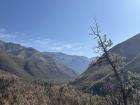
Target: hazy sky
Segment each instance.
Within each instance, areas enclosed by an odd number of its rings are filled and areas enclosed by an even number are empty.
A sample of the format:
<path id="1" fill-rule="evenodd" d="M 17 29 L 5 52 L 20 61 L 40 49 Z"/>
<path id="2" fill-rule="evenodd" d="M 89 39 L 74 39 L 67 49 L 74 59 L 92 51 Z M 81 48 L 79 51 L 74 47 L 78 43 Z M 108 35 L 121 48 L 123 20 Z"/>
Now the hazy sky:
<path id="1" fill-rule="evenodd" d="M 116 44 L 140 32 L 140 0 L 0 0 L 0 38 L 3 40 L 19 43 L 26 46 L 30 46 L 35 48 L 41 51 L 53 51 L 64 52 L 68 54 L 84 55 L 90 57 L 94 55 L 92 49 L 95 45 L 95 42 L 90 35 L 89 37 L 90 30 L 89 28 L 92 24 L 95 17 L 96 17 L 102 31 L 107 34 L 113 41 Z"/>

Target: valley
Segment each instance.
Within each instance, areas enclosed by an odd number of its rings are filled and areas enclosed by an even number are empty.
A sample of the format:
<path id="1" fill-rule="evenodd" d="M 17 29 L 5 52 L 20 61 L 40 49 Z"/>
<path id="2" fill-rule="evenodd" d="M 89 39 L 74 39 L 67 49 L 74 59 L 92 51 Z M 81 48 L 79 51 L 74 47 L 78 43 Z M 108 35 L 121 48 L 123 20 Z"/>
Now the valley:
<path id="1" fill-rule="evenodd" d="M 66 104 L 69 105 L 89 105 L 87 104 L 94 105 L 102 103 L 106 103 L 108 105 L 106 99 L 103 94 L 109 93 L 107 89 L 102 89 L 105 85 L 110 84 L 110 86 L 116 85 L 112 82 L 115 82 L 114 78 L 112 74 L 111 67 L 107 62 L 102 62 L 103 58 L 99 58 L 96 60 L 93 59 L 92 64 L 89 58 L 81 56 L 77 56 L 67 55 L 63 53 L 45 52 L 40 52 L 32 48 L 24 47 L 18 44 L 0 41 L 0 81 L 5 84 L 0 85 L 1 89 L 8 95 L 4 97 L 10 97 L 7 102 L 19 103 L 19 105 L 22 105 L 23 103 L 30 102 L 30 104 L 39 105 L 39 103 L 42 105 L 56 105 Z M 125 57 L 126 66 L 124 67 L 129 71 L 129 75 L 131 78 L 135 78 L 139 81 L 140 77 L 139 64 L 139 54 L 140 50 L 139 47 L 136 47 L 140 41 L 140 34 L 137 35 L 115 46 L 108 51 L 110 52 L 117 53 Z M 19 91 L 19 96 L 21 96 L 16 98 L 17 102 L 12 99 L 15 97 L 14 94 L 15 89 Z M 30 94 L 28 94 L 24 97 L 22 96 L 26 93 L 22 93 L 21 92 L 23 88 L 25 92 L 29 92 L 27 88 L 31 89 Z M 80 69 L 80 63 L 82 66 L 81 68 L 88 69 L 82 73 Z M 1 98 L 1 103 L 5 103 L 4 99 Z M 27 101 L 27 97 L 32 97 L 31 99 Z M 25 101 L 20 102 L 20 97 Z M 130 52 L 132 47 L 134 52 Z M 107 101 L 111 101 L 109 97 Z M 76 68 L 79 68 L 78 71 L 76 71 Z M 10 91 L 6 92 L 6 90 L 7 89 Z M 96 102 L 92 101 L 96 99 Z M 31 102 L 34 100 L 35 103 Z M 2 97 L 4 95 L 2 92 Z M 100 101 L 97 101 L 98 98 Z M 14 90 L 14 86 L 16 87 Z M 26 87 L 22 86 L 25 85 Z M 46 95 L 43 94 L 46 93 Z"/>

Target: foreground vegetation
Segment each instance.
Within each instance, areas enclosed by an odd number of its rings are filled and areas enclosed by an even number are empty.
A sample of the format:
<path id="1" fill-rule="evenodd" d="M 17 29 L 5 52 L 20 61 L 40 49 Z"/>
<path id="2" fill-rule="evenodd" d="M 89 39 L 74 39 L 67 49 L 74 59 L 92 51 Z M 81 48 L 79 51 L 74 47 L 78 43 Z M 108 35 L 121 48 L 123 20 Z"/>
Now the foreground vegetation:
<path id="1" fill-rule="evenodd" d="M 30 82 L 20 79 L 14 75 L 8 74 L 1 74 L 0 77 L 0 105 L 122 105 L 117 103 L 119 102 L 114 94 L 103 96 L 93 95 L 93 96 L 87 93 L 84 93 L 78 90 L 77 90 L 73 87 L 66 84 L 65 84 L 61 86 L 60 85 L 48 84 L 45 82 L 35 81 L 37 82 Z M 139 105 L 139 98 L 138 96 L 134 103 L 133 101 L 130 105 Z"/>
<path id="2" fill-rule="evenodd" d="M 3 74 L 1 75 L 0 76 L 0 105 L 89 105 L 89 99 L 90 99 L 89 95 L 76 90 L 71 86 L 65 85 L 61 86 L 48 84 L 41 82 L 32 83 L 26 81 L 26 82 L 20 79 L 14 75 L 7 74 Z M 94 101 L 93 99 L 92 101 Z"/>

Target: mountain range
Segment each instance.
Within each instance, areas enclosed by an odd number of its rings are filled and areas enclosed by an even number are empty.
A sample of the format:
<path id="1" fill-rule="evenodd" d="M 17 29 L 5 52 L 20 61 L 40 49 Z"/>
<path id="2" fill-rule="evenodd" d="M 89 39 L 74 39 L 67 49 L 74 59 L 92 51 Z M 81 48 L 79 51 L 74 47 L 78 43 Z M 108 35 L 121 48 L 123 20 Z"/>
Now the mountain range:
<path id="1" fill-rule="evenodd" d="M 77 59 L 82 59 L 84 60 L 79 60 L 75 61 L 76 60 L 72 57 L 74 56 L 67 55 L 62 53 L 55 53 L 40 52 L 35 49 L 28 47 L 29 48 L 19 45 L 21 44 L 10 43 L 12 42 L 5 43 L 7 42 L 0 41 L 0 70 L 1 70 L 15 74 L 18 76 L 26 78 L 43 80 L 54 81 L 59 81 L 64 82 L 62 81 L 72 80 L 76 78 L 78 74 L 79 69 L 75 69 L 80 65 L 77 65 L 78 63 L 72 64 L 75 68 L 71 67 L 71 62 L 78 62 L 80 61 L 80 63 L 83 62 L 82 64 L 83 70 L 87 67 L 90 59 L 89 59 L 85 57 L 78 57 L 77 55 Z M 68 57 L 70 59 L 60 59 L 65 57 L 62 56 Z M 68 62 L 69 63 L 64 63 L 64 62 Z M 59 55 L 59 54 L 60 54 L 60 58 Z M 74 60 L 71 60 L 72 59 Z"/>
<path id="2" fill-rule="evenodd" d="M 56 52 L 58 53 L 54 52 L 44 52 L 44 55 L 50 56 L 56 60 L 56 61 L 60 62 L 70 68 L 77 72 L 79 74 L 83 73 L 88 67 L 91 61 L 91 59 L 84 56 L 71 55 L 67 55 L 63 53 L 59 52 L 60 53 Z"/>
<path id="3" fill-rule="evenodd" d="M 93 62 L 90 65 L 91 59 L 83 56 L 69 55 L 59 52 L 60 53 L 54 52 L 42 52 L 38 51 L 34 48 L 21 46 L 20 44 L 10 43 L 12 42 L 6 42 L 0 41 L 0 71 L 4 71 L 9 72 L 18 76 L 31 79 L 35 79 L 53 81 L 63 81 L 74 80 L 73 84 L 76 86 L 84 88 L 103 80 L 106 79 L 111 72 L 111 67 L 106 63 L 100 63 L 100 65 L 97 65 L 97 62 L 101 60 L 99 58 L 95 63 L 95 58 L 92 58 Z M 121 43 L 120 43 L 109 50 L 111 52 L 119 54 L 127 59 L 125 59 L 126 64 L 125 68 L 130 71 L 135 72 L 140 72 L 140 46 L 139 48 L 140 42 L 140 34 L 138 34 L 133 37 Z"/>

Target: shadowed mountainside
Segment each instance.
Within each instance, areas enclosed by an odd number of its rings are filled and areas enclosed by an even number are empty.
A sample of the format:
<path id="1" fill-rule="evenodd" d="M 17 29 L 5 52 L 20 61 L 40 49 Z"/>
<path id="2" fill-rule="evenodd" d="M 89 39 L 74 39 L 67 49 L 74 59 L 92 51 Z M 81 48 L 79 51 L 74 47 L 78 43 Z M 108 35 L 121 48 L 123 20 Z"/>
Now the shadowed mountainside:
<path id="1" fill-rule="evenodd" d="M 139 48 L 140 42 L 140 34 L 138 34 L 133 37 L 117 45 L 110 49 L 111 52 L 119 54 L 124 57 L 126 58 L 126 64 L 127 64 L 125 68 L 130 71 L 135 72 L 136 72 L 140 73 L 140 46 Z M 76 85 L 77 87 L 84 88 L 89 88 L 89 86 L 91 86 L 97 83 L 106 79 L 110 75 L 112 71 L 110 65 L 109 67 L 108 63 L 102 63 L 102 59 L 98 59 L 97 62 L 96 62 L 89 66 L 87 70 L 78 77 L 72 84 Z"/>

